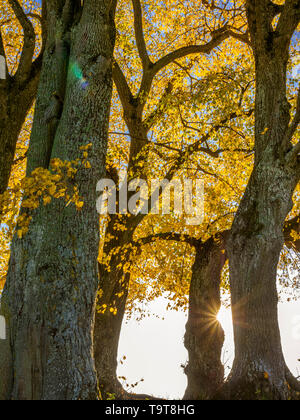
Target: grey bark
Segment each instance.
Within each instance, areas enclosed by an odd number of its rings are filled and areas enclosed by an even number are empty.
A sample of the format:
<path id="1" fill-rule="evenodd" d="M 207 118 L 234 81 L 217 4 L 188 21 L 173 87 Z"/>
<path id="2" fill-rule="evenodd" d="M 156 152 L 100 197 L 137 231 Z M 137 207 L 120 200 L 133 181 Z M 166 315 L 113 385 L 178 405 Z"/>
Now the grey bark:
<path id="1" fill-rule="evenodd" d="M 28 172 L 37 167 L 46 166 L 46 157 L 50 147 L 47 143 L 47 127 L 44 121 L 44 113 L 59 79 L 54 71 L 56 62 L 54 40 L 65 23 L 70 42 L 70 62 L 78 67 L 87 83 L 83 85 L 80 77 L 69 64 L 63 110 L 50 156 L 70 161 L 80 157 L 80 146 L 93 143 L 89 158 L 91 169 L 80 168 L 75 179 L 84 202 L 83 211 L 78 211 L 71 205 L 67 207 L 64 200 L 55 200 L 47 207 L 41 206 L 34 215 L 29 232 L 23 240 L 14 237 L 8 275 L 1 303 L 1 315 L 5 315 L 7 326 L 7 340 L 0 340 L 0 370 L 1 376 L 0 399 L 39 400 L 75 400 L 100 398 L 93 356 L 93 344 L 92 340 L 95 304 L 98 281 L 97 261 L 99 242 L 99 224 L 96 208 L 96 184 L 104 175 L 109 115 L 112 87 L 112 72 L 111 67 L 114 42 L 113 11 L 109 0 L 85 0 L 82 9 L 79 2 L 67 1 L 60 8 L 55 1 L 47 2 L 49 31 L 39 90 L 29 155 Z"/>

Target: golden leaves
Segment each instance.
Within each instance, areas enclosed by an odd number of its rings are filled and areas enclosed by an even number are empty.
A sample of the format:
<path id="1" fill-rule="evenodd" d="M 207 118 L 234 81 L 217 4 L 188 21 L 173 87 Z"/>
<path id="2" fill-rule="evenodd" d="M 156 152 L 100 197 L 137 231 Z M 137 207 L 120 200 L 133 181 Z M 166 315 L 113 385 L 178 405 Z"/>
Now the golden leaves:
<path id="1" fill-rule="evenodd" d="M 266 127 L 261 134 L 261 135 L 265 135 L 269 130 L 269 129 L 270 128 Z"/>
<path id="2" fill-rule="evenodd" d="M 62 199 L 66 202 L 66 206 L 73 204 L 78 211 L 83 211 L 84 203 L 76 184 L 76 176 L 79 170 L 85 170 L 91 168 L 88 159 L 88 152 L 92 147 L 92 143 L 80 147 L 82 157 L 72 161 L 66 161 L 56 158 L 51 161 L 51 166 L 50 170 L 43 168 L 37 168 L 27 177 L 23 177 L 24 171 L 25 159 L 21 168 L 13 168 L 12 177 L 9 187 L 5 193 L 0 198 L 1 219 L 0 242 L 1 253 L 0 262 L 0 288 L 2 288 L 4 283 L 7 267 L 9 255 L 9 244 L 16 229 L 17 236 L 21 239 L 28 233 L 33 214 L 41 205 L 46 206 L 50 205 L 54 199 Z M 20 203 L 23 210 L 19 215 Z"/>

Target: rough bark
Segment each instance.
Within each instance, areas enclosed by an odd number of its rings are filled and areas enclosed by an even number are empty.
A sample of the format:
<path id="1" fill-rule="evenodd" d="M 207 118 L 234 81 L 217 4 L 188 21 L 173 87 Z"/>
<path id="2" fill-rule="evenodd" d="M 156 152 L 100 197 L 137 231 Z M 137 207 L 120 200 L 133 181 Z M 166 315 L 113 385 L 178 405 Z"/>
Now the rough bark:
<path id="1" fill-rule="evenodd" d="M 224 367 L 221 360 L 222 349 L 224 342 L 224 332 L 216 318 L 221 306 L 220 292 L 221 284 L 221 275 L 227 256 L 226 248 L 231 231 L 222 231 L 215 238 L 211 238 L 204 243 L 190 239 L 190 243 L 195 246 L 196 252 L 195 262 L 192 271 L 191 285 L 189 295 L 190 304 L 189 309 L 189 317 L 186 328 L 185 345 L 189 353 L 189 362 L 185 372 L 188 378 L 188 383 L 184 398 L 190 400 L 209 399 L 214 397 L 217 390 L 221 389 L 224 383 Z M 285 246 L 298 250 L 300 244 L 291 237 L 291 231 L 299 231 L 299 216 L 296 217 L 285 223 L 284 230 Z"/>
<path id="2" fill-rule="evenodd" d="M 96 209 L 96 183 L 104 176 L 109 114 L 112 88 L 111 68 L 114 40 L 113 13 L 110 0 L 85 0 L 81 9 L 81 2 L 66 1 L 60 8 L 55 1 L 47 2 L 50 30 L 40 84 L 29 158 L 28 171 L 44 165 L 48 146 L 43 112 L 50 100 L 58 79 L 55 72 L 49 73 L 56 63 L 54 38 L 63 26 L 70 43 L 70 63 L 76 64 L 81 71 L 86 83 L 69 67 L 63 111 L 54 140 L 51 156 L 70 161 L 80 157 L 80 146 L 93 143 L 89 158 L 91 169 L 79 169 L 75 181 L 85 202 L 81 212 L 71 205 L 66 207 L 64 200 L 55 200 L 47 207 L 41 206 L 36 212 L 31 223 L 29 233 L 22 240 L 14 238 L 8 274 L 1 304 L 1 315 L 5 316 L 7 325 L 7 340 L 0 340 L 0 366 L 1 376 L 0 399 L 39 400 L 64 400 L 97 399 L 99 394 L 93 356 L 92 338 L 98 277 L 97 261 L 99 242 L 98 215 Z"/>
<path id="3" fill-rule="evenodd" d="M 291 208 L 291 197 L 295 183 L 293 177 L 286 179 L 286 171 L 282 171 L 280 167 L 268 164 L 254 172 L 248 189 L 238 214 L 232 230 L 232 239 L 229 248 L 231 289 L 235 338 L 236 355 L 229 382 L 231 389 L 231 398 L 252 399 L 257 397 L 278 399 L 285 398 L 289 395 L 286 377 L 286 367 L 283 355 L 278 320 L 278 298 L 276 286 L 276 279 L 278 262 L 283 243 L 282 225 Z"/>
<path id="4" fill-rule="evenodd" d="M 283 356 L 278 320 L 276 280 L 278 261 L 284 241 L 283 226 L 288 214 L 292 208 L 292 197 L 300 175 L 299 161 L 290 141 L 297 127 L 297 112 L 295 118 L 291 123 L 290 106 L 287 101 L 286 86 L 286 79 L 290 40 L 300 18 L 300 2 L 287 0 L 275 31 L 272 26 L 273 14 L 269 1 L 247 1 L 248 20 L 256 64 L 256 107 L 255 138 L 256 158 L 253 172 L 235 219 L 228 248 L 230 264 L 230 278 L 232 298 L 236 355 L 231 374 L 225 389 L 225 397 L 232 399 L 288 399 L 291 395 L 290 388 L 299 388 L 297 381 L 292 381 Z"/>
<path id="5" fill-rule="evenodd" d="M 184 398 L 186 400 L 204 400 L 209 399 L 224 382 L 224 367 L 221 360 L 221 356 L 224 343 L 224 332 L 222 327 L 217 318 L 221 305 L 221 298 L 220 294 L 221 286 L 221 274 L 226 260 L 226 256 L 224 244 L 225 233 L 217 238 L 210 238 L 207 242 L 199 244 L 196 248 L 196 256 L 194 265 L 192 271 L 192 276 L 189 297 L 189 312 L 188 321 L 186 326 L 185 345 L 189 354 L 189 361 L 185 371 L 188 379 L 188 383 Z"/>

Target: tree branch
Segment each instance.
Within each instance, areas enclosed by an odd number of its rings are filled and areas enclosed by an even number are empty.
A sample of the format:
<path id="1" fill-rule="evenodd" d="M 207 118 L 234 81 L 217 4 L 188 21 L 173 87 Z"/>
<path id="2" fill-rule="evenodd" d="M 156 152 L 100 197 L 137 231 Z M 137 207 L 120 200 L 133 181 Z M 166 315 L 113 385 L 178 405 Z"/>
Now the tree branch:
<path id="1" fill-rule="evenodd" d="M 297 103 L 296 108 L 295 115 L 289 127 L 287 132 L 285 141 L 287 145 L 290 141 L 291 141 L 300 123 L 300 86 L 299 89 L 297 97 Z M 300 152 L 300 142 L 289 152 L 288 157 L 289 160 L 293 160 Z"/>
<path id="2" fill-rule="evenodd" d="M 173 164 L 166 175 L 164 179 L 171 180 L 174 176 L 177 171 L 178 171 L 191 155 L 201 150 L 209 153 L 208 149 L 202 147 L 202 144 L 207 142 L 214 133 L 218 131 L 228 122 L 241 116 L 235 112 L 234 112 L 220 122 L 220 124 L 215 125 L 209 132 L 204 135 L 196 142 L 187 147 L 185 150 L 180 153 L 180 155 Z M 219 157 L 216 155 L 222 151 L 217 151 L 217 153 L 210 151 L 213 157 Z M 250 110 L 246 115 L 251 116 L 254 111 Z"/>
<path id="3" fill-rule="evenodd" d="M 27 157 L 28 152 L 26 151 L 24 155 L 14 160 L 13 165 L 15 165 L 19 164 L 19 163 L 24 161 Z"/>
<path id="4" fill-rule="evenodd" d="M 157 240 L 167 240 L 179 242 L 184 242 L 189 244 L 193 246 L 197 246 L 199 242 L 197 239 L 189 235 L 176 233 L 167 232 L 165 233 L 160 233 L 147 236 L 149 237 L 142 238 L 138 240 L 133 244 L 136 246 L 141 246 L 149 244 L 154 242 Z"/>
<path id="5" fill-rule="evenodd" d="M 284 7 L 283 5 L 274 4 L 271 0 L 270 2 L 270 6 L 268 7 L 270 7 L 273 18 L 275 17 L 283 11 Z"/>
<path id="6" fill-rule="evenodd" d="M 238 40 L 243 43 L 248 44 L 246 45 L 252 46 L 251 41 L 249 37 L 249 33 L 247 32 L 243 34 L 234 32 L 233 30 L 229 30 L 228 33 L 228 35 Z"/>
<path id="7" fill-rule="evenodd" d="M 192 246 L 198 246 L 205 245 L 201 239 L 198 239 L 189 235 L 172 232 L 164 232 L 166 233 L 161 233 L 150 235 L 135 241 L 133 245 L 138 247 L 150 244 L 158 240 L 164 240 L 180 242 L 184 242 Z M 292 231 L 300 232 L 300 214 L 289 221 L 286 222 L 284 226 L 284 234 L 285 244 L 290 248 L 292 247 L 298 251 L 300 250 L 300 240 L 294 241 L 291 235 Z M 226 249 L 226 243 L 230 235 L 230 230 L 225 230 L 217 233 L 215 236 L 217 238 L 222 238 L 224 250 Z M 211 238 L 208 239 L 211 240 Z"/>
<path id="8" fill-rule="evenodd" d="M 300 251 L 300 239 L 295 241 L 292 235 L 292 232 L 295 231 L 296 233 L 300 233 L 300 215 L 297 215 L 297 216 L 290 220 L 285 223 L 284 228 L 284 235 L 285 243 L 288 248 L 293 248 L 298 251 Z"/>
<path id="9" fill-rule="evenodd" d="M 144 70 L 148 69 L 150 66 L 152 64 L 147 51 L 143 29 L 143 18 L 141 5 L 141 1 L 139 0 L 132 0 L 133 7 L 134 11 L 134 25 L 136 41 L 139 54 L 142 64 Z"/>
<path id="10" fill-rule="evenodd" d="M 28 78 L 30 72 L 35 49 L 35 33 L 34 28 L 31 22 L 28 18 L 18 0 L 8 0 L 8 1 L 23 29 L 24 35 L 23 47 L 20 60 L 18 69 L 15 76 L 15 79 L 22 83 Z"/>
<path id="11" fill-rule="evenodd" d="M 160 99 L 158 104 L 156 108 L 144 121 L 144 125 L 147 129 L 149 131 L 165 111 L 169 97 L 172 92 L 174 86 L 171 80 L 166 87 L 165 91 Z"/>
<path id="12" fill-rule="evenodd" d="M 38 15 L 40 14 L 30 12 L 26 14 L 26 16 L 31 17 L 31 18 L 37 20 L 42 26 L 42 24 L 43 23 L 42 16 Z"/>
<path id="13" fill-rule="evenodd" d="M 284 51 L 289 47 L 291 39 L 300 21 L 300 0 L 286 0 L 281 13 L 277 26 L 276 30 L 279 36 L 278 38 L 281 48 Z"/>
<path id="14" fill-rule="evenodd" d="M 130 107 L 134 98 L 133 97 L 132 93 L 128 84 L 125 76 L 116 60 L 114 60 L 113 67 L 113 79 L 118 91 L 118 92 L 124 111 Z"/>
<path id="15" fill-rule="evenodd" d="M 200 53 L 203 54 L 209 54 L 216 48 L 226 39 L 227 39 L 232 35 L 232 31 L 228 29 L 227 25 L 216 30 L 211 32 L 212 40 L 202 45 L 193 45 L 180 48 L 166 55 L 150 66 L 147 70 L 143 72 L 143 78 L 141 84 L 140 90 L 140 94 L 142 98 L 140 101 L 140 105 L 138 109 L 140 114 L 142 113 L 145 105 L 145 101 L 144 98 L 147 97 L 151 89 L 154 77 L 164 68 L 170 64 L 181 58 L 191 55 Z"/>
<path id="16" fill-rule="evenodd" d="M 229 38 L 229 30 L 226 26 L 216 31 L 212 32 L 212 40 L 205 44 L 201 45 L 194 45 L 183 47 L 168 54 L 157 61 L 153 66 L 153 70 L 154 76 L 165 67 L 173 62 L 178 59 L 183 58 L 189 55 L 201 53 L 202 54 L 211 54 L 212 50 L 216 48 L 225 40 Z"/>
<path id="17" fill-rule="evenodd" d="M 229 115 L 229 116 L 225 118 L 218 124 L 217 124 L 211 128 L 208 133 L 203 136 L 200 140 L 194 143 L 188 147 L 186 152 L 184 152 L 189 154 L 189 155 L 198 151 L 201 149 L 201 145 L 209 140 L 210 137 L 216 132 L 225 127 L 224 126 L 224 125 L 233 120 L 241 116 L 243 114 L 239 114 L 235 112 L 234 112 Z M 216 152 L 212 152 L 214 156 L 215 157 L 221 153 L 226 150 L 221 149 Z M 248 111 L 245 115 L 249 117 L 253 114 L 253 110 Z M 191 128 L 192 127 L 184 126 L 187 128 Z M 206 148 L 205 151 L 207 152 Z"/>

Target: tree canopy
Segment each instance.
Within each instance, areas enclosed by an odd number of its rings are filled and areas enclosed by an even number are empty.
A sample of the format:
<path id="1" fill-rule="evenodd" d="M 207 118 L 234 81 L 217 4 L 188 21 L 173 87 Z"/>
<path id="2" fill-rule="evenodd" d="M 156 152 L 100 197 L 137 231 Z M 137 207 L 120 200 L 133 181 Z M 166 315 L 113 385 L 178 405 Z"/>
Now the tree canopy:
<path id="1" fill-rule="evenodd" d="M 299 196 L 300 93 L 299 88 L 300 5 L 298 0 L 270 1 L 119 0 L 94 2 L 90 0 L 40 1 L 0 0 L 0 53 L 6 60 L 6 78 L 0 81 L 0 219 L 0 290 L 4 290 L 4 302 L 17 329 L 23 325 L 14 312 L 25 302 L 27 306 L 41 298 L 52 282 L 57 289 L 47 301 L 48 318 L 40 301 L 35 318 L 27 321 L 61 343 L 66 338 L 57 325 L 58 319 L 67 319 L 78 306 L 72 331 L 80 332 L 83 324 L 92 329 L 92 318 L 96 317 L 95 328 L 80 346 L 89 382 L 84 389 L 69 391 L 70 398 L 94 398 L 96 378 L 87 355 L 94 333 L 96 369 L 102 397 L 130 398 L 119 386 L 116 375 L 118 341 L 124 316 L 138 315 L 140 319 L 147 315 L 144 304 L 166 296 L 166 310 L 189 310 L 186 340 L 192 366 L 187 371 L 191 397 L 212 398 L 211 391 L 222 397 L 241 399 L 253 396 L 252 385 L 268 398 L 285 399 L 289 395 L 286 387 L 276 387 L 280 377 L 296 392 L 300 386 L 287 370 L 279 350 L 276 361 L 268 357 L 264 344 L 258 345 L 259 332 L 255 331 L 256 317 L 267 298 L 268 286 L 274 303 L 265 306 L 266 316 L 273 319 L 269 326 L 261 321 L 260 328 L 278 349 L 276 313 L 277 298 L 276 281 L 289 300 L 299 298 L 300 203 Z M 118 183 L 125 171 L 129 180 L 142 178 L 150 188 L 152 180 L 202 180 L 205 188 L 204 216 L 201 224 L 188 225 L 186 212 L 178 214 L 173 203 L 170 214 L 123 214 L 116 202 L 117 214 L 96 215 L 96 183 L 105 176 Z M 220 306 L 220 290 L 232 296 L 237 354 L 232 376 L 225 385 L 216 380 L 207 394 L 203 391 L 207 373 L 199 370 L 199 359 L 211 369 L 212 359 L 216 360 L 223 342 L 222 332 L 202 333 L 208 305 L 215 320 Z M 53 355 L 53 373 L 61 363 L 51 340 L 48 351 Z M 37 384 L 33 395 L 57 395 Z M 17 383 L 12 395 L 31 395 Z M 14 298 L 18 285 L 12 279 L 22 277 L 18 301 Z M 249 325 L 248 337 L 241 329 L 241 320 Z M 214 357 L 208 340 L 218 342 Z M 84 305 L 85 321 L 79 316 L 80 304 Z M 193 389 L 195 376 L 200 383 L 198 392 Z M 38 321 L 41 317 L 49 330 L 45 332 Z M 246 370 L 255 354 L 253 371 Z M 261 374 L 272 386 L 261 385 Z M 43 340 L 38 333 L 30 340 Z M 99 279 L 96 268 L 96 253 L 98 257 Z M 69 301 L 65 310 L 64 293 Z M 260 356 L 263 367 L 256 367 Z M 282 369 L 273 369 L 276 362 Z"/>

